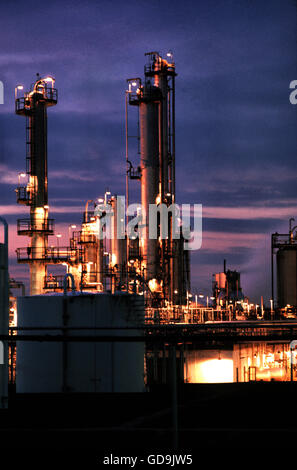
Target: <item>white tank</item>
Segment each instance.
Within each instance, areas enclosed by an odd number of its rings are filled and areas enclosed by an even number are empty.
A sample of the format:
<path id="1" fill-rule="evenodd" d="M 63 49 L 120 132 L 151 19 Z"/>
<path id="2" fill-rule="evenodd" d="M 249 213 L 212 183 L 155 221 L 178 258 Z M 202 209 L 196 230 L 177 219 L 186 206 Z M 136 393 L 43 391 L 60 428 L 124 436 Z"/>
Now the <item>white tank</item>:
<path id="1" fill-rule="evenodd" d="M 16 385 L 18 393 L 101 392 L 144 392 L 144 342 L 116 342 L 112 343 L 90 342 L 32 342 L 20 341 L 17 345 L 17 378 Z M 68 335 L 104 335 L 113 334 L 117 336 L 138 336 L 144 333 L 141 327 L 144 321 L 144 308 L 143 297 L 119 292 L 114 294 L 102 293 L 76 293 L 65 296 L 61 294 L 52 294 L 18 298 L 18 327 L 61 327 L 66 323 Z M 33 331 L 19 331 L 19 334 L 61 334 L 61 330 Z M 128 328 L 137 326 L 141 329 L 91 330 L 95 327 L 115 328 L 120 327 Z M 92 329 L 79 331 L 71 330 L 70 327 L 86 327 Z"/>

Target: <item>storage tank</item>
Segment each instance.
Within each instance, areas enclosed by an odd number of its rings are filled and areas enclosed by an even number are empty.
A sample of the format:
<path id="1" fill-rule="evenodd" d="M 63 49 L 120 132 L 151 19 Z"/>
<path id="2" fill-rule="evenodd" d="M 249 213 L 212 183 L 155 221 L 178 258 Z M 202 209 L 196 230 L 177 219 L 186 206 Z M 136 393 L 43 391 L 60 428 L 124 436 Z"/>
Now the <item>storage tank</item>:
<path id="1" fill-rule="evenodd" d="M 98 392 L 144 392 L 144 342 L 138 342 L 38 342 L 20 341 L 17 345 L 17 373 L 16 388 L 18 393 Z M 65 335 L 97 335 L 136 336 L 143 334 L 141 327 L 144 322 L 144 307 L 143 296 L 135 295 L 120 292 L 115 294 L 103 293 L 74 293 L 67 296 L 58 293 L 18 298 L 18 326 L 38 328 L 51 327 L 65 328 Z M 62 330 L 38 330 L 31 331 L 26 329 L 18 334 L 61 334 Z M 80 327 L 85 329 L 72 331 L 70 327 Z M 94 327 L 104 327 L 106 330 L 95 330 Z"/>
<path id="2" fill-rule="evenodd" d="M 279 249 L 276 256 L 277 260 L 277 277 L 278 299 L 278 305 L 280 309 L 286 306 L 286 305 L 297 306 L 297 252 L 296 247 L 285 247 Z"/>

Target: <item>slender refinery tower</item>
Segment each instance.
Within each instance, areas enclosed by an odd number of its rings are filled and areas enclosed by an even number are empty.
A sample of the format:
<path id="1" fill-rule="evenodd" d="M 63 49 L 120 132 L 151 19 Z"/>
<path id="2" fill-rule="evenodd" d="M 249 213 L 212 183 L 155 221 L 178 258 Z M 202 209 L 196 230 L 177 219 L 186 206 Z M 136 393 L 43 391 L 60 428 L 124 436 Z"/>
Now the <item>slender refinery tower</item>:
<path id="1" fill-rule="evenodd" d="M 26 171 L 28 178 L 27 186 L 21 186 L 19 178 L 19 185 L 16 190 L 18 203 L 30 206 L 30 219 L 18 219 L 18 235 L 25 235 L 30 237 L 30 245 L 25 249 L 27 253 L 18 249 L 18 261 L 28 262 L 30 266 L 30 285 L 31 295 L 41 294 L 43 291 L 47 268 L 46 259 L 46 253 L 48 242 L 48 236 L 54 233 L 53 220 L 48 218 L 48 187 L 47 164 L 47 107 L 57 105 L 57 91 L 54 87 L 54 81 L 52 77 L 41 78 L 37 74 L 37 79 L 30 92 L 25 93 L 19 97 L 21 86 L 16 87 L 15 100 L 15 113 L 26 117 Z"/>
<path id="2" fill-rule="evenodd" d="M 160 292 L 159 298 L 177 304 L 184 304 L 189 286 L 189 271 L 188 254 L 184 249 L 184 241 L 182 237 L 178 239 L 173 236 L 174 227 L 172 213 L 169 209 L 175 201 L 175 65 L 172 59 L 172 54 L 168 52 L 166 60 L 157 52 L 146 53 L 148 60 L 144 70 L 145 79 L 143 84 L 140 78 L 133 78 L 128 80 L 127 98 L 130 105 L 137 106 L 139 111 L 139 146 L 140 160 L 139 175 L 134 169 L 128 155 L 128 145 L 126 145 L 127 173 L 127 186 L 129 178 L 140 180 L 142 207 L 145 211 L 146 219 L 139 231 L 139 244 L 141 263 L 141 271 L 151 291 Z M 151 238 L 149 229 L 148 218 L 150 205 L 157 205 L 159 213 L 157 221 L 158 229 L 158 238 Z M 168 208 L 168 217 L 162 217 L 163 208 Z M 128 141 L 128 125 L 126 125 L 126 136 Z M 128 114 L 126 110 L 126 121 L 128 121 Z"/>

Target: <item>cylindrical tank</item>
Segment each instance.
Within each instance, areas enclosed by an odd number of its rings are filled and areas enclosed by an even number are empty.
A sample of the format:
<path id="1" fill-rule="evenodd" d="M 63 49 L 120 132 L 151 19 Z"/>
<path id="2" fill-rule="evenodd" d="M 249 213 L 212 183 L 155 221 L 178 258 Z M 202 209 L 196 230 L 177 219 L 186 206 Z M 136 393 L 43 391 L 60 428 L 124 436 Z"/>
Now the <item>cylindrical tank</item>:
<path id="1" fill-rule="evenodd" d="M 276 258 L 277 258 L 277 276 L 278 298 L 278 306 L 281 308 L 285 307 L 286 305 L 297 306 L 297 252 L 296 247 L 291 247 L 289 248 L 285 247 L 278 250 Z"/>
<path id="2" fill-rule="evenodd" d="M 17 380 L 16 385 L 18 393 L 101 392 L 144 392 L 144 342 L 35 342 L 19 341 L 17 347 Z M 138 336 L 142 334 L 142 327 L 144 320 L 144 309 L 143 296 L 118 293 L 113 295 L 105 293 L 75 293 L 67 296 L 60 294 L 53 294 L 18 298 L 18 327 L 52 327 L 65 328 L 65 335 L 95 335 Z M 61 334 L 62 330 L 45 330 L 36 331 L 24 330 L 19 334 Z M 89 328 L 82 330 L 71 330 L 71 327 Z M 105 330 L 94 330 L 93 327 L 105 327 Z M 139 327 L 134 329 L 128 328 Z"/>
<path id="3" fill-rule="evenodd" d="M 157 239 L 149 239 L 149 226 L 148 222 L 149 208 L 149 204 L 156 204 L 156 199 L 159 193 L 159 128 L 158 124 L 159 104 L 153 95 L 157 96 L 155 88 L 147 85 L 144 91 L 144 100 L 140 102 L 139 110 L 140 116 L 140 141 L 141 163 L 141 203 L 146 213 L 146 223 L 141 237 L 142 255 L 146 271 L 145 275 L 148 280 L 155 278 L 157 269 Z"/>

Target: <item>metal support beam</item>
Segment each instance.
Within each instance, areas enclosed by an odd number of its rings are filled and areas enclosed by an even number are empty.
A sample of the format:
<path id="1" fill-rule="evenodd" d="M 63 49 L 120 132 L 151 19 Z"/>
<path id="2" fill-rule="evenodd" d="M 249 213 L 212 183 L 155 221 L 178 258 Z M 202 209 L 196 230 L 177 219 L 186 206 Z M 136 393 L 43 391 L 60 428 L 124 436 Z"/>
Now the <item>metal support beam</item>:
<path id="1" fill-rule="evenodd" d="M 4 218 L 0 217 L 0 221 L 4 227 L 4 243 L 0 243 L 0 335 L 8 335 L 9 327 L 9 285 L 8 262 L 8 224 Z M 3 353 L 0 364 L 0 408 L 7 408 L 8 404 L 8 343 L 6 342 L 0 344 Z"/>

